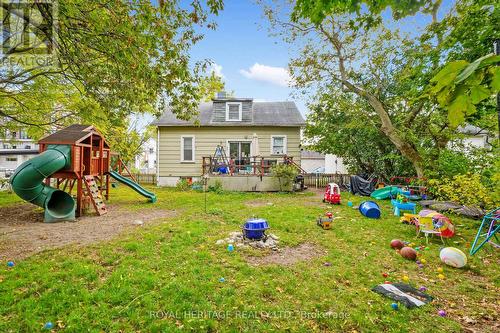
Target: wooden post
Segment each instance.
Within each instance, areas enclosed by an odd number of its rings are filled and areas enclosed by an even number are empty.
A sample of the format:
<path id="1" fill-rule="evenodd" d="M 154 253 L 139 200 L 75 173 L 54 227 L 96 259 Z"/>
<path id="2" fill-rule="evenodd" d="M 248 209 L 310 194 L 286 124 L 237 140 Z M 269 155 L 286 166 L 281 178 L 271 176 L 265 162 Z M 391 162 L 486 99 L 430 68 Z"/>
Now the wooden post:
<path id="1" fill-rule="evenodd" d="M 106 200 L 109 200 L 109 184 L 110 186 L 109 178 L 109 174 L 106 174 L 106 189 L 105 196 Z"/>
<path id="2" fill-rule="evenodd" d="M 77 180 L 77 202 L 76 215 L 78 216 L 82 216 L 82 212 L 83 208 L 82 206 L 83 196 L 82 186 L 83 186 L 82 178 L 80 176 Z"/>

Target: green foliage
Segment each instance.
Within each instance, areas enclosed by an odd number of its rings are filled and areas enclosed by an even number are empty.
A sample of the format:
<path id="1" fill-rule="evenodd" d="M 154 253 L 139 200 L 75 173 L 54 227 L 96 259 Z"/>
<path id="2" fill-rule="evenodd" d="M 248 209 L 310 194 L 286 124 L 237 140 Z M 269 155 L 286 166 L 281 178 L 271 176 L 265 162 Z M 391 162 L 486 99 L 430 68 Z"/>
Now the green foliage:
<path id="1" fill-rule="evenodd" d="M 352 13 L 360 13 L 362 5 L 367 5 L 369 11 L 376 14 L 380 14 L 386 7 L 391 7 L 392 13 L 394 18 L 398 19 L 408 15 L 415 14 L 419 9 L 423 8 L 429 10 L 432 6 L 433 1 L 429 0 L 422 1 L 416 0 L 409 0 L 405 1 L 395 0 L 297 0 L 295 4 L 293 15 L 294 19 L 303 18 L 308 18 L 313 22 L 317 24 L 321 23 L 327 16 L 333 13 L 341 13 L 345 12 Z"/>
<path id="2" fill-rule="evenodd" d="M 191 187 L 187 179 L 181 178 L 177 183 L 176 185 L 176 189 L 180 191 L 187 191 L 191 189 Z"/>
<path id="3" fill-rule="evenodd" d="M 458 123 L 466 123 L 478 126 L 493 133 L 497 131 L 496 111 L 493 99 L 498 67 L 493 66 L 496 58 L 488 57 L 475 61 L 491 52 L 491 46 L 499 23 L 498 6 L 492 6 L 489 0 L 459 0 L 445 13 L 441 1 L 374 1 L 298 0 L 288 22 L 289 11 L 279 6 L 266 6 L 264 11 L 270 21 L 272 32 L 294 47 L 296 56 L 288 65 L 298 95 L 312 96 L 310 102 L 313 113 L 328 113 L 332 107 L 346 116 L 325 117 L 316 123 L 310 124 L 308 137 L 313 147 L 325 152 L 332 151 L 342 154 L 356 166 L 366 164 L 360 156 L 382 168 L 383 173 L 399 173 L 414 172 L 421 177 L 434 172 L 435 162 L 451 141 L 462 136 L 455 128 Z M 431 16 L 428 24 L 415 33 L 407 34 L 396 28 L 397 23 L 380 17 L 383 10 L 390 6 L 395 19 L 411 15 L 418 19 L 423 15 Z M 354 149 L 332 140 L 330 148 L 323 138 L 328 135 L 335 137 L 352 138 Z M 364 141 L 354 135 L 361 132 L 370 139 Z M 343 130 L 341 134 L 325 134 L 326 131 Z M 360 147 L 366 147 L 367 153 L 353 151 Z M 335 104 L 341 94 L 345 102 Z M 408 160 L 413 165 L 406 168 Z M 369 165 L 365 169 L 375 169 Z"/>
<path id="4" fill-rule="evenodd" d="M 214 184 L 208 186 L 208 190 L 209 192 L 213 192 L 218 194 L 222 194 L 224 192 L 222 184 L 223 183 L 219 180 L 215 180 Z"/>
<path id="5" fill-rule="evenodd" d="M 499 205 L 500 201 L 492 195 L 492 192 L 482 184 L 480 175 L 476 174 L 463 174 L 454 176 L 452 179 L 442 179 L 440 180 L 432 179 L 428 181 L 429 190 L 438 200 L 452 201 L 464 205 L 479 206 L 488 209 L 493 208 Z"/>
<path id="6" fill-rule="evenodd" d="M 124 211 L 118 217 L 129 223 L 133 214 L 144 214 L 145 226 L 133 227 L 111 239 L 86 246 L 78 244 L 46 250 L 36 255 L 17 260 L 15 268 L 7 268 L 4 260 L 0 268 L 0 332 L 39 332 L 47 320 L 63 327 L 55 327 L 55 332 L 137 332 L 285 332 L 407 332 L 418 333 L 441 332 L 460 332 L 463 328 L 462 312 L 449 311 L 446 319 L 436 315 L 437 307 L 432 304 L 414 309 L 393 310 L 388 300 L 373 293 L 369 288 L 383 279 L 380 273 L 389 272 L 393 281 L 403 274 L 408 276 L 412 285 L 432 287 L 432 296 L 450 303 L 465 304 L 472 320 L 498 315 L 496 289 L 486 292 L 485 287 L 498 288 L 498 252 L 488 246 L 476 255 L 468 257 L 469 267 L 457 269 L 444 265 L 437 255 L 442 245 L 439 238 L 432 238 L 420 258 L 427 261 L 423 270 L 388 248 L 388 240 L 398 238 L 423 246 L 425 239 L 416 236 L 414 227 L 402 224 L 393 216 L 390 201 L 379 201 L 383 216 L 375 222 L 365 218 L 346 204 L 335 206 L 335 230 L 326 231 L 316 226 L 315 219 L 326 212 L 317 195 L 268 193 L 226 193 L 222 201 L 218 194 L 207 193 L 208 214 L 204 213 L 205 193 L 183 192 L 165 188 L 148 188 L 157 195 L 158 201 L 153 205 L 137 197 L 126 185 L 112 191 L 110 208 Z M 236 246 L 230 254 L 226 245 L 216 245 L 217 240 L 227 238 L 229 233 L 240 230 L 243 222 L 253 215 L 268 219 L 271 225 L 271 232 L 280 238 L 279 248 L 289 253 L 301 244 L 308 243 L 297 256 L 287 256 L 287 260 L 308 258 L 289 265 L 274 264 L 256 267 L 248 262 L 253 256 L 266 261 L 266 251 Z M 449 242 L 466 253 L 477 231 L 478 222 L 452 215 L 458 235 Z M 18 232 L 6 234 L 7 228 L 20 228 L 4 221 L 2 242 L 7 245 Z M 342 201 L 352 201 L 356 207 L 364 198 L 343 192 Z M 153 222 L 146 218 L 170 211 L 172 215 Z M 444 271 L 446 281 L 437 281 L 435 271 L 440 266 Z M 261 206 L 248 204 L 256 200 L 275 204 Z M 0 193 L 0 203 L 9 201 L 8 194 Z M 480 278 L 468 278 L 474 272 L 480 272 Z M 71 235 L 60 233 L 60 238 L 65 239 Z M 245 313 L 261 319 L 248 319 Z M 224 283 L 219 282 L 220 277 L 226 278 Z"/>
<path id="7" fill-rule="evenodd" d="M 385 136 L 381 134 L 377 123 L 364 115 L 365 110 L 370 107 L 360 99 L 349 98 L 346 94 L 334 90 L 323 94 L 315 101 L 308 105 L 311 111 L 307 117 L 307 123 L 304 133 L 306 140 L 312 143 L 307 148 L 327 154 L 333 154 L 342 158 L 344 163 L 348 168 L 348 172 L 354 174 L 374 174 L 383 179 L 388 179 L 393 176 L 410 176 L 414 174 L 414 170 L 410 162 L 404 158 Z"/>
<path id="8" fill-rule="evenodd" d="M 440 153 L 439 157 L 436 162 L 436 171 L 440 177 L 447 178 L 451 178 L 456 175 L 461 175 L 471 171 L 471 165 L 469 159 L 464 152 L 449 150 L 445 150 Z"/>
<path id="9" fill-rule="evenodd" d="M 464 122 L 467 116 L 473 116 L 476 112 L 476 106 L 485 100 L 494 96 L 500 91 L 500 67 L 495 65 L 500 62 L 500 56 L 489 54 L 478 59 L 471 63 L 464 60 L 452 61 L 445 65 L 430 81 L 431 85 L 427 90 L 427 94 L 435 98 L 440 106 L 448 111 L 448 119 L 451 127 L 456 127 Z"/>
<path id="10" fill-rule="evenodd" d="M 280 187 L 280 191 L 291 191 L 293 182 L 298 174 L 298 170 L 295 166 L 288 164 L 281 163 L 274 165 L 271 169 L 272 176 L 278 179 Z"/>
<path id="11" fill-rule="evenodd" d="M 207 91 L 206 83 L 214 81 L 205 74 L 210 62 L 190 63 L 189 49 L 203 37 L 198 31 L 202 28 L 214 29 L 215 25 L 209 19 L 211 14 L 217 14 L 222 8 L 222 0 L 192 1 L 188 4 L 182 4 L 177 1 L 161 1 L 157 3 L 146 1 L 101 0 L 95 1 L 73 0 L 60 0 L 55 11 L 49 10 L 44 3 L 34 2 L 32 10 L 40 9 L 43 17 L 49 22 L 54 22 L 57 41 L 57 56 L 52 63 L 20 62 L 19 59 L 34 58 L 36 50 L 17 44 L 4 56 L 0 70 L 0 116 L 10 119 L 17 126 L 21 124 L 45 127 L 42 131 L 54 125 L 59 125 L 68 118 L 92 119 L 91 115 L 100 114 L 111 121 L 126 117 L 132 113 L 156 113 L 163 111 L 163 106 L 166 102 L 179 117 L 187 118 L 193 114 L 199 101 Z M 52 29 L 35 29 L 32 24 L 24 26 L 43 40 L 53 41 Z M 7 6 L 2 9 L 13 17 L 18 14 Z M 57 12 L 57 21 L 53 16 Z"/>

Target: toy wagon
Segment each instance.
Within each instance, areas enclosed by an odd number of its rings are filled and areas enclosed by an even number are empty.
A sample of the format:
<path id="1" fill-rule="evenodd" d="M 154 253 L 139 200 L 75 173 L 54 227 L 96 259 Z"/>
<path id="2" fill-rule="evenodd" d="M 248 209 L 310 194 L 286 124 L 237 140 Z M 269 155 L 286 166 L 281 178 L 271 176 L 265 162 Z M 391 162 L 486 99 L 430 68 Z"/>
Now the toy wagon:
<path id="1" fill-rule="evenodd" d="M 328 202 L 334 204 L 340 204 L 340 199 L 341 199 L 339 186 L 335 183 L 329 183 L 325 191 L 323 202 Z"/>

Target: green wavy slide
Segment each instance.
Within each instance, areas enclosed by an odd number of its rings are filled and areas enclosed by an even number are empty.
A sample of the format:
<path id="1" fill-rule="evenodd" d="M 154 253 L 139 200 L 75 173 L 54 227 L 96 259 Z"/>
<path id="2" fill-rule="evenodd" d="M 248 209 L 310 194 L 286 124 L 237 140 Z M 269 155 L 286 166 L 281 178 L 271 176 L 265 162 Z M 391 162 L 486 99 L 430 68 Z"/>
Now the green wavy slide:
<path id="1" fill-rule="evenodd" d="M 155 194 L 149 191 L 148 191 L 141 186 L 130 179 L 121 175 L 118 173 L 114 171 L 109 171 L 108 173 L 111 177 L 120 182 L 128 186 L 138 193 L 145 197 L 149 198 L 150 202 L 154 203 L 158 200 L 157 199 Z"/>
<path id="2" fill-rule="evenodd" d="M 40 207 L 44 208 L 44 222 L 51 222 L 75 220 L 75 210 L 76 204 L 73 198 L 67 193 L 63 191 L 44 184 L 43 180 L 58 171 L 70 166 L 71 151 L 71 147 L 66 145 L 49 145 L 46 151 L 31 159 L 21 164 L 15 171 L 10 180 L 13 190 L 19 197 Z"/>

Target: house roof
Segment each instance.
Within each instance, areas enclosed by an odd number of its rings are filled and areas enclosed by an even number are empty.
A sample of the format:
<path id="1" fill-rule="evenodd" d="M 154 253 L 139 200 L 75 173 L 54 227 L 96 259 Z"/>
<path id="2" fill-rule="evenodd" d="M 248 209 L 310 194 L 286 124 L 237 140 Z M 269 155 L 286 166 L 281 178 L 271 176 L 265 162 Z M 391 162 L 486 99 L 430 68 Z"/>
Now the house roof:
<path id="1" fill-rule="evenodd" d="M 93 134 L 98 134 L 101 138 L 102 136 L 97 130 L 94 126 L 90 125 L 74 124 L 53 133 L 39 140 L 39 144 L 75 144 L 80 142 L 87 138 Z M 105 147 L 109 146 L 105 141 Z"/>
<path id="2" fill-rule="evenodd" d="M 204 102 L 200 104 L 198 110 L 199 114 L 188 121 L 177 119 L 169 108 L 152 124 L 158 126 L 193 126 L 198 119 L 200 126 L 272 126 L 299 127 L 305 125 L 305 121 L 296 106 L 294 102 L 285 101 L 287 102 L 252 102 L 253 115 L 251 121 L 241 122 L 219 122 L 213 121 L 213 102 Z"/>
<path id="3" fill-rule="evenodd" d="M 325 158 L 325 155 L 321 153 L 314 151 L 306 150 L 302 150 L 301 153 L 301 159 L 321 159 L 321 160 Z"/>
<path id="4" fill-rule="evenodd" d="M 481 128 L 474 125 L 468 124 L 464 125 L 466 126 L 461 126 L 457 128 L 457 130 L 459 133 L 471 135 L 475 136 L 479 135 L 480 136 L 488 135 L 489 134 L 487 130 Z"/>

